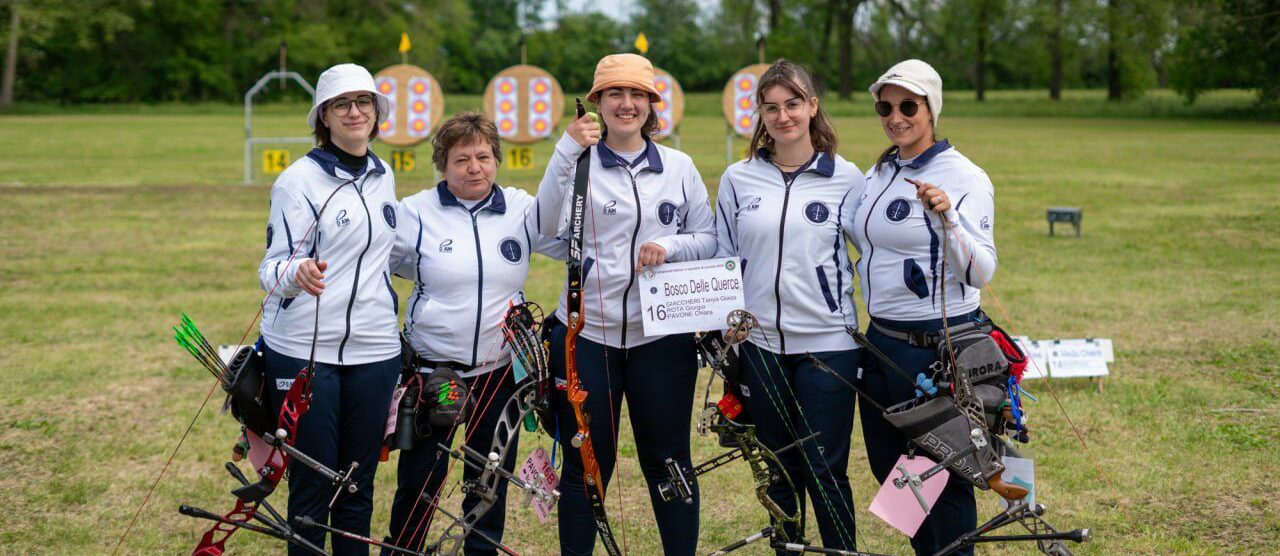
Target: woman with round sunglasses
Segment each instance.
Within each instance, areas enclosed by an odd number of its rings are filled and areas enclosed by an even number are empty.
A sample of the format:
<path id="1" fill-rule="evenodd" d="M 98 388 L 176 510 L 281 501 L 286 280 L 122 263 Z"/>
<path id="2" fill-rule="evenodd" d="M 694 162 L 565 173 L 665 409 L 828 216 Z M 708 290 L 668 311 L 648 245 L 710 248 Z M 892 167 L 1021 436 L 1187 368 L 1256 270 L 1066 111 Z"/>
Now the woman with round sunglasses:
<path id="1" fill-rule="evenodd" d="M 980 291 L 993 277 L 997 261 L 993 234 L 994 188 L 986 173 L 946 141 L 936 141 L 935 131 L 942 107 L 942 79 L 931 66 L 920 60 L 907 60 L 892 67 L 870 87 L 883 131 L 892 144 L 866 175 L 866 186 L 846 227 L 854 234 L 860 254 L 858 271 L 870 321 L 867 337 L 878 350 L 910 376 L 922 376 L 937 359 L 944 314 L 947 328 L 986 321 L 979 307 Z M 977 515 L 972 485 L 954 474 L 911 543 L 917 554 L 931 554 L 975 527 Z M 875 409 L 862 404 L 861 417 L 869 464 L 877 480 L 884 483 L 897 459 L 908 452 L 908 440 Z M 917 386 L 883 362 L 867 357 L 864 361 L 863 387 L 869 396 L 885 408 L 914 398 Z M 972 554 L 972 547 L 960 553 Z"/>
<path id="2" fill-rule="evenodd" d="M 761 442 L 773 451 L 816 433 L 801 449 L 778 454 L 791 481 L 776 481 L 768 494 L 786 513 L 797 513 L 807 494 L 811 497 L 824 548 L 856 550 L 853 502 L 847 471 L 855 405 L 842 381 L 855 381 L 861 352 L 844 328 L 857 325 L 852 266 L 849 259 L 847 237 L 840 224 L 862 189 L 863 177 L 857 167 L 836 154 L 837 137 L 815 91 L 811 77 L 801 66 L 781 59 L 761 75 L 756 92 L 759 114 L 748 158 L 730 166 L 722 176 L 717 197 L 717 256 L 739 256 L 743 277 L 746 309 L 755 315 L 760 325 L 751 331 L 741 348 L 743 400 Z M 805 535 L 788 523 L 785 535 L 794 541 Z M 836 377 L 818 367 L 810 355 L 841 376 Z"/>
<path id="3" fill-rule="evenodd" d="M 342 472 L 354 467 L 355 493 L 334 494 L 334 483 L 295 458 L 289 469 L 288 518 L 305 517 L 357 535 L 368 536 L 373 505 L 373 479 L 378 466 L 381 439 L 400 366 L 396 297 L 389 285 L 387 267 L 396 232 L 394 178 L 392 172 L 368 147 L 389 112 L 389 100 L 377 91 L 373 78 L 364 67 L 344 63 L 322 72 L 308 119 L 318 146 L 281 173 L 272 187 L 266 253 L 259 269 L 260 286 L 269 293 L 263 303 L 260 344 L 265 360 L 269 400 L 278 409 L 299 371 L 313 366 L 310 382 L 311 406 L 299 419 L 293 446 L 324 466 Z M 368 554 L 368 545 L 333 533 L 333 554 Z M 319 528 L 299 529 L 299 534 L 318 547 L 325 547 L 325 531 Z M 292 543 L 289 554 L 311 554 Z"/>
<path id="4" fill-rule="evenodd" d="M 692 468 L 689 435 L 697 368 L 693 334 L 645 336 L 637 284 L 641 270 L 668 262 L 699 260 L 712 256 L 715 250 L 714 220 L 705 185 L 688 155 L 652 141 L 658 125 L 653 104 L 661 100 L 654 84 L 654 69 L 649 61 L 635 54 L 616 54 L 600 59 L 587 100 L 596 105 L 605 130 L 589 114 L 573 120 L 556 148 L 537 193 L 541 234 L 569 238 L 572 191 L 579 156 L 589 152 L 589 189 L 579 226 L 582 234 L 581 329 L 575 343 L 577 372 L 590 418 L 589 433 L 605 490 L 616 464 L 618 425 L 624 396 L 627 401 L 640 467 L 646 479 L 664 553 L 676 555 L 694 554 L 698 538 L 698 498 L 695 483 L 691 502 L 661 500 L 657 486 L 668 478 L 667 460 Z M 558 510 L 561 554 L 591 554 L 598 530 L 584 480 L 584 460 L 572 440 L 579 420 L 561 392 L 554 399 L 565 457 Z M 550 363 L 558 378 L 565 377 L 568 297 L 563 294 L 556 314 L 561 318 L 551 329 Z"/>

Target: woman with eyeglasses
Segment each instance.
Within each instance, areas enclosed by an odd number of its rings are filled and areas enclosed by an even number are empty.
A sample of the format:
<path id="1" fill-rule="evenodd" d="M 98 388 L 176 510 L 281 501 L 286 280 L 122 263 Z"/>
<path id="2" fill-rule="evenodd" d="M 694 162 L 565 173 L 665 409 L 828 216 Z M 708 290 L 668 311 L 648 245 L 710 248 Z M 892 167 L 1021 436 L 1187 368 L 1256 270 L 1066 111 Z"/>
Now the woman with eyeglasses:
<path id="1" fill-rule="evenodd" d="M 795 514 L 803 508 L 806 492 L 812 499 L 823 547 L 847 550 L 856 549 L 853 502 L 847 471 L 855 404 L 842 380 L 855 381 L 862 354 L 844 328 L 857 325 L 853 279 L 846 234 L 840 225 L 862 190 L 863 178 L 857 167 L 836 154 L 837 136 L 815 92 L 811 76 L 799 65 L 780 59 L 761 76 L 756 93 L 759 113 L 748 158 L 729 167 L 722 176 L 717 197 L 717 256 L 739 256 L 743 275 L 746 309 L 757 317 L 759 326 L 752 330 L 741 348 L 743 400 L 763 444 L 775 450 L 816 433 L 817 437 L 803 442 L 803 450 L 791 450 L 778 455 L 791 481 L 776 481 L 768 493 L 786 513 Z M 794 541 L 805 535 L 788 523 L 785 535 Z M 838 374 L 839 378 L 816 366 L 810 354 Z"/>
<path id="2" fill-rule="evenodd" d="M 994 188 L 986 173 L 946 141 L 936 141 L 935 130 L 942 107 L 942 79 L 931 66 L 920 60 L 906 60 L 892 67 L 870 87 L 883 131 L 892 144 L 867 173 L 866 185 L 851 219 L 844 223 L 856 239 L 860 253 L 858 271 L 870 321 L 867 338 L 908 375 L 928 378 L 928 368 L 937 360 L 939 335 L 922 334 L 942 330 L 944 313 L 948 327 L 986 321 L 979 307 L 980 291 L 992 278 L 997 264 L 993 234 Z M 953 475 L 911 543 L 918 554 L 931 554 L 975 527 L 977 518 L 973 489 L 968 481 Z M 885 420 L 879 411 L 862 404 L 861 417 L 869 463 L 877 481 L 885 481 L 899 457 L 908 451 L 907 437 Z M 914 398 L 917 386 L 879 360 L 864 358 L 863 387 L 869 395 L 885 408 Z M 972 554 L 972 547 L 960 553 Z"/>
<path id="3" fill-rule="evenodd" d="M 386 272 L 397 226 L 395 184 L 392 172 L 368 147 L 388 114 L 389 100 L 377 92 L 372 75 L 356 64 L 340 64 L 322 72 L 308 119 L 318 146 L 281 173 L 272 188 L 265 255 L 259 269 L 259 282 L 265 291 L 259 345 L 265 359 L 268 397 L 277 409 L 301 369 L 312 368 L 310 409 L 298 421 L 294 447 L 324 466 L 342 473 L 356 465 L 352 476 L 358 491 L 336 495 L 333 483 L 295 458 L 289 469 L 288 518 L 304 517 L 352 533 L 368 537 L 373 503 L 373 482 L 392 393 L 400 370 L 400 344 L 397 334 L 397 302 Z M 369 545 L 333 534 L 333 554 L 367 554 Z M 325 531 L 315 527 L 298 532 L 316 546 L 325 547 Z M 290 554 L 311 554 L 291 543 Z"/>
<path id="4" fill-rule="evenodd" d="M 587 100 L 596 105 L 603 128 L 589 114 L 575 119 L 557 144 L 537 193 L 541 234 L 568 238 L 576 227 L 582 236 L 581 329 L 575 341 L 577 375 L 588 396 L 584 404 L 590 415 L 589 436 L 594 444 L 601 493 L 608 484 L 616 464 L 621 403 L 625 396 L 635 440 L 636 456 L 648 488 L 664 555 L 693 555 L 698 541 L 698 496 L 695 482 L 688 504 L 679 499 L 663 501 L 657 487 L 669 478 L 667 460 L 691 469 L 690 431 L 697 367 L 693 334 L 644 335 L 638 287 L 639 275 L 645 267 L 709 258 L 715 251 L 714 220 L 705 186 L 690 156 L 652 141 L 658 126 L 654 105 L 660 100 L 650 61 L 636 54 L 616 54 L 600 59 Z M 590 554 L 594 548 L 601 506 L 592 504 L 584 458 L 573 440 L 579 422 L 563 392 L 553 396 L 565 458 L 558 509 L 561 554 Z M 550 364 L 559 379 L 567 371 L 567 287 L 556 312 L 560 322 L 551 327 Z M 571 201 L 580 156 L 586 153 L 583 170 L 589 170 L 589 189 L 576 226 L 570 226 Z"/>

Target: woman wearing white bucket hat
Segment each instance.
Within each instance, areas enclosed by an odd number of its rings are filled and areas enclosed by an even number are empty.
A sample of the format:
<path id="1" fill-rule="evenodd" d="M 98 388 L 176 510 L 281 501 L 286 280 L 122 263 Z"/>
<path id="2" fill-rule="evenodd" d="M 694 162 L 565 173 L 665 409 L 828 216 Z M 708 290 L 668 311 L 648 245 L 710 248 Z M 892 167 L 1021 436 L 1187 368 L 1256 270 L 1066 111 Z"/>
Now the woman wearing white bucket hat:
<path id="1" fill-rule="evenodd" d="M 866 174 L 866 186 L 846 227 L 854 236 L 859 251 L 858 272 L 871 323 L 866 337 L 887 359 L 910 375 L 928 378 L 929 366 L 938 360 L 939 331 L 945 326 L 953 330 L 971 323 L 989 323 L 979 307 L 980 291 L 992 278 L 997 264 L 993 233 L 994 188 L 986 173 L 945 141 L 935 141 L 935 129 L 942 107 L 942 79 L 930 65 L 920 60 L 906 60 L 892 67 L 870 87 L 883 131 L 892 144 Z M 911 542 L 917 554 L 931 554 L 975 527 L 977 516 L 972 484 L 954 474 Z M 878 481 L 885 481 L 899 457 L 908 452 L 908 439 L 869 404 L 862 404 L 860 413 L 869 463 Z M 880 406 L 889 407 L 915 398 L 918 388 L 929 389 L 932 384 L 913 384 L 878 358 L 863 357 L 863 388 Z M 956 554 L 972 554 L 971 547 Z"/>
<path id="2" fill-rule="evenodd" d="M 590 394 L 583 405 L 591 415 L 588 438 L 593 439 L 598 473 L 588 471 L 591 462 L 572 442 L 580 422 L 561 392 L 553 397 L 566 456 L 558 509 L 561 554 L 590 554 L 598 531 L 610 531 L 600 501 L 616 463 L 620 403 L 626 397 L 640 467 L 647 481 L 664 554 L 693 554 L 698 541 L 698 500 L 695 482 L 688 500 L 663 501 L 657 486 L 669 478 L 666 461 L 691 469 L 689 433 L 697 368 L 693 334 L 644 335 L 638 288 L 640 270 L 666 262 L 709 259 L 716 247 L 714 222 L 705 186 L 689 155 L 655 143 L 650 136 L 658 128 L 653 104 L 659 101 L 651 62 L 636 54 L 616 54 L 600 59 L 587 100 L 596 104 L 607 133 L 588 115 L 575 118 L 558 144 L 537 192 L 540 231 L 544 236 L 575 237 L 579 247 L 578 307 L 569 310 L 569 286 L 556 311 L 561 323 L 551 327 L 550 363 L 557 376 L 565 377 L 568 351 L 566 314 L 579 315 L 574 360 L 582 390 Z M 576 173 L 590 179 L 589 194 L 575 192 Z M 582 201 L 570 227 L 568 198 Z M 617 553 L 613 539 L 601 534 L 607 550 Z"/>
<path id="3" fill-rule="evenodd" d="M 269 399 L 278 408 L 300 369 L 311 369 L 311 407 L 299 420 L 294 446 L 329 469 L 346 470 L 357 464 L 351 477 L 359 490 L 340 494 L 330 509 L 333 482 L 294 459 L 289 470 L 289 518 L 307 516 L 317 522 L 368 537 L 373 497 L 373 482 L 392 393 L 400 368 L 400 343 L 396 332 L 398 303 L 387 272 L 396 226 L 394 178 L 389 168 L 368 148 L 388 110 L 388 99 L 377 92 L 369 71 L 355 64 L 340 64 L 325 71 L 320 77 L 312 109 L 307 118 L 319 145 L 280 174 L 272 188 L 266 253 L 259 269 L 259 284 L 268 292 L 264 301 L 259 346 L 265 357 Z M 367 554 L 369 545 L 333 534 L 333 554 Z M 298 531 L 316 546 L 325 547 L 325 531 L 314 528 Z M 291 544 L 290 554 L 309 553 Z"/>

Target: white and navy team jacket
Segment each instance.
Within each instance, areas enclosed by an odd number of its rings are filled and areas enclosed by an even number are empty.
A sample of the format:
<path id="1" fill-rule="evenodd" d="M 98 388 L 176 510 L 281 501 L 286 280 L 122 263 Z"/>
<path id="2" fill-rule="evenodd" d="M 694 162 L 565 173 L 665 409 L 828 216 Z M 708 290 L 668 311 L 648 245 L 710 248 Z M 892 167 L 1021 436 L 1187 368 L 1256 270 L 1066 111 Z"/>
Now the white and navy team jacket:
<path id="1" fill-rule="evenodd" d="M 294 279 L 301 262 L 314 258 L 329 263 L 324 273 L 325 288 L 320 298 L 316 360 L 327 364 L 356 365 L 396 358 L 400 350 L 397 335 L 397 302 L 386 268 L 396 231 L 396 200 L 394 174 L 370 150 L 364 170 L 355 176 L 339 165 L 336 156 L 315 148 L 280 174 L 272 188 L 266 253 L 259 269 L 259 285 L 270 294 L 264 299 L 261 332 L 266 343 L 280 354 L 309 360 L 316 323 L 316 298 L 302 290 Z"/>
<path id="2" fill-rule="evenodd" d="M 531 252 L 536 251 L 562 260 L 568 251 L 566 242 L 538 235 L 534 197 L 519 189 L 494 185 L 485 200 L 463 204 L 442 181 L 438 186 L 407 197 L 398 204 L 397 217 L 399 227 L 391 257 L 392 272 L 415 283 L 406 310 L 405 330 L 411 346 L 422 357 L 432 361 L 460 363 L 474 368 L 459 375 L 472 376 L 502 367 L 510 358 L 509 350 L 503 341 L 500 326 L 510 304 L 524 302 L 523 285 L 528 274 Z"/>
<path id="3" fill-rule="evenodd" d="M 624 160 L 600 141 L 590 152 L 590 185 L 584 225 L 583 258 L 583 302 L 584 324 L 580 336 L 611 347 L 636 347 L 660 338 L 644 336 L 638 286 L 637 259 L 640 246 L 650 241 L 666 249 L 666 261 L 679 262 L 711 258 L 716 248 L 714 219 L 704 182 L 688 155 L 645 139 L 645 150 L 634 160 Z M 566 133 L 558 142 L 538 190 L 539 228 L 544 235 L 568 238 L 569 207 L 577 158 L 585 150 Z M 557 313 L 564 316 L 567 302 L 562 292 Z"/>
<path id="4" fill-rule="evenodd" d="M 868 312 L 872 317 L 902 321 L 938 320 L 942 314 L 942 289 L 945 288 L 947 317 L 960 315 L 979 308 L 981 289 L 993 278 L 997 261 L 993 234 L 994 218 L 994 188 L 986 173 L 944 140 L 935 144 L 912 160 L 902 161 L 891 152 L 867 173 L 865 190 L 861 194 L 857 208 L 846 225 L 853 233 L 861 255 L 857 267 Z M 926 210 L 916 195 L 916 188 L 906 178 L 933 184 L 947 193 L 953 208 L 943 214 L 948 222 L 945 230 L 937 214 Z"/>
<path id="5" fill-rule="evenodd" d="M 841 219 L 851 212 L 865 180 L 856 166 L 837 155 L 819 152 L 805 165 L 788 176 L 768 160 L 769 152 L 761 148 L 756 157 L 732 164 L 722 176 L 717 197 L 718 256 L 740 256 L 744 283 L 745 307 L 756 316 L 760 326 L 750 332 L 749 341 L 764 349 L 783 354 L 848 350 L 857 347 L 843 327 L 857 325 L 856 307 L 853 301 L 853 271 Z"/>

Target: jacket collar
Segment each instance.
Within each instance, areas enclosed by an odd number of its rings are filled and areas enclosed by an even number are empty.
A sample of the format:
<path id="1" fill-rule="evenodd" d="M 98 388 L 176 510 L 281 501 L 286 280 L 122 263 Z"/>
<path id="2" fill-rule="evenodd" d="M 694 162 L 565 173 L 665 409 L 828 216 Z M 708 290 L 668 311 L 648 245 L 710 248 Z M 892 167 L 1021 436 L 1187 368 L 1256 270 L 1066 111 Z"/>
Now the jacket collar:
<path id="1" fill-rule="evenodd" d="M 338 170 L 341 169 L 346 173 L 346 168 L 340 165 L 337 157 L 331 153 L 317 147 L 308 152 L 306 156 L 310 158 L 320 165 L 324 172 L 333 177 L 341 179 L 347 179 L 347 177 L 338 175 Z M 381 160 L 369 149 L 366 155 L 367 166 L 361 169 L 351 177 L 358 177 L 366 173 L 375 174 L 385 174 L 385 168 Z"/>
<path id="2" fill-rule="evenodd" d="M 603 139 L 597 144 L 597 154 L 603 166 L 607 168 L 620 167 L 634 167 L 641 160 L 647 160 L 649 170 L 659 173 L 663 173 L 663 165 L 657 145 L 649 138 L 644 136 L 645 147 L 641 157 L 634 161 L 628 161 L 619 156 L 606 145 Z"/>
<path id="3" fill-rule="evenodd" d="M 921 169 L 939 154 L 953 148 L 947 139 L 937 142 L 906 165 L 903 167 L 914 169 Z M 894 148 L 885 154 L 880 161 L 882 163 L 888 162 L 898 166 L 897 159 L 898 149 Z"/>
<path id="4" fill-rule="evenodd" d="M 829 178 L 834 175 L 835 162 L 833 154 L 820 151 L 815 151 L 813 158 L 800 168 L 798 172 L 805 173 L 814 173 L 824 177 Z M 757 155 L 761 160 L 770 161 L 770 152 L 766 149 L 762 147 L 757 150 Z"/>
<path id="5" fill-rule="evenodd" d="M 468 210 L 475 211 L 486 210 L 501 214 L 505 214 L 506 210 L 505 198 L 501 188 L 495 183 L 491 188 L 489 195 L 473 208 Z M 442 206 L 456 206 L 467 209 L 465 205 L 448 189 L 447 182 L 442 181 L 437 185 L 437 190 L 440 202 Z"/>

